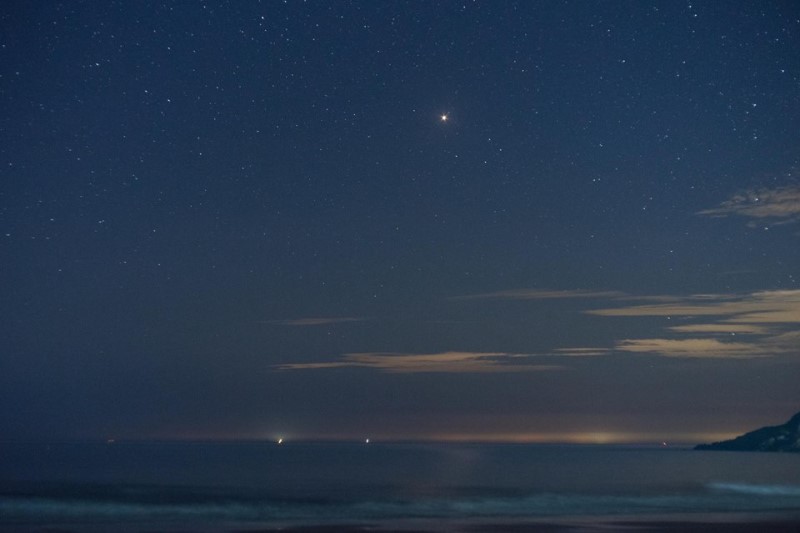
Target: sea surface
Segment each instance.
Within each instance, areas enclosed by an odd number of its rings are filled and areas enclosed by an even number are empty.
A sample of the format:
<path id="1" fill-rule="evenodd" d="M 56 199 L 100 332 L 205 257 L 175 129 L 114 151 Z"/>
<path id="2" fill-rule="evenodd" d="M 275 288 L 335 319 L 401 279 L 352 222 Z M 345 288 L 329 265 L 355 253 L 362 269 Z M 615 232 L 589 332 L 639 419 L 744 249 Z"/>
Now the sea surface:
<path id="1" fill-rule="evenodd" d="M 797 520 L 800 515 L 800 455 L 729 452 L 703 452 L 665 447 L 524 445 L 514 444 L 343 443 L 257 442 L 192 443 L 182 442 L 120 442 L 104 443 L 0 444 L 0 531 L 65 531 L 227 531 L 329 525 L 411 528 L 421 524 L 444 530 L 454 524 L 515 523 L 614 516 L 638 517 L 745 513 Z"/>

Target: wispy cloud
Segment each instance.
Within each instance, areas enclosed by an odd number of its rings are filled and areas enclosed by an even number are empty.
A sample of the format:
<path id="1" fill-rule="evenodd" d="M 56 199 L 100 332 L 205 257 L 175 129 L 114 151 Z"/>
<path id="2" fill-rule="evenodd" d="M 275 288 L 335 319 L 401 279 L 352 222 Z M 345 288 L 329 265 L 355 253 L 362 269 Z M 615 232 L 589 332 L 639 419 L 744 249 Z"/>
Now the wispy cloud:
<path id="1" fill-rule="evenodd" d="M 606 355 L 611 352 L 608 348 L 596 347 L 576 347 L 572 348 L 559 348 L 554 350 L 554 355 L 570 357 L 590 357 Z"/>
<path id="2" fill-rule="evenodd" d="M 693 324 L 674 326 L 668 328 L 669 330 L 681 333 L 694 333 L 723 334 L 734 335 L 739 334 L 764 335 L 770 332 L 770 329 L 763 326 L 748 324 L 733 324 L 727 323 L 707 324 Z"/>
<path id="3" fill-rule="evenodd" d="M 778 290 L 739 294 L 705 294 L 676 297 L 668 303 L 662 303 L 626 306 L 584 311 L 588 314 L 604 316 L 674 316 L 678 317 L 715 316 L 729 322 L 752 323 L 800 323 L 800 290 Z"/>
<path id="4" fill-rule="evenodd" d="M 669 357 L 698 358 L 730 358 L 735 359 L 754 358 L 800 353 L 800 290 L 777 290 L 741 294 L 693 295 L 666 300 L 660 297 L 656 299 L 656 303 L 590 310 L 586 314 L 609 317 L 665 317 L 694 321 L 690 323 L 666 327 L 666 331 L 680 336 L 673 337 L 621 340 L 616 343 L 615 349 L 624 352 L 644 353 Z M 691 338 L 681 337 L 691 333 Z"/>
<path id="5" fill-rule="evenodd" d="M 624 296 L 624 293 L 613 291 L 562 290 L 524 289 L 512 289 L 501 291 L 475 294 L 452 297 L 453 300 L 538 300 L 559 299 L 582 298 L 611 298 Z"/>
<path id="6" fill-rule="evenodd" d="M 677 339 L 655 338 L 651 339 L 628 339 L 617 342 L 616 350 L 627 352 L 644 353 L 659 355 L 666 357 L 689 358 L 710 358 L 747 359 L 772 355 L 774 353 L 765 353 L 762 347 L 758 343 L 742 342 L 725 342 L 715 338 L 699 338 Z"/>
<path id="7" fill-rule="evenodd" d="M 365 318 L 355 317 L 313 317 L 309 318 L 288 319 L 278 320 L 269 320 L 264 322 L 271 325 L 290 326 L 298 327 L 330 325 L 365 321 Z"/>
<path id="8" fill-rule="evenodd" d="M 722 203 L 717 207 L 700 211 L 698 214 L 713 217 L 740 216 L 752 219 L 750 225 L 762 224 L 772 218 L 772 224 L 779 224 L 800 221 L 800 185 L 791 185 L 772 189 L 766 188 L 752 189 L 738 193 Z"/>
<path id="9" fill-rule="evenodd" d="M 291 363 L 276 365 L 279 370 L 302 370 L 353 367 L 361 367 L 374 369 L 388 373 L 491 373 L 552 370 L 562 368 L 556 365 L 530 364 L 519 364 L 519 355 L 491 352 L 462 352 L 452 351 L 429 354 L 391 353 L 370 352 L 345 354 L 339 361 L 314 363 Z"/>
<path id="10" fill-rule="evenodd" d="M 546 352 L 525 353 L 452 351 L 432 353 L 376 352 L 347 353 L 332 361 L 287 363 L 274 366 L 280 370 L 302 370 L 348 368 L 365 368 L 387 373 L 401 374 L 420 373 L 490 373 L 543 371 L 565 368 L 552 362 L 562 358 L 602 357 L 614 353 L 636 354 L 672 358 L 748 359 L 800 354 L 800 290 L 777 290 L 738 294 L 714 294 L 631 296 L 615 291 L 549 291 L 529 289 L 518 289 L 462 297 L 458 299 L 475 299 L 540 300 L 570 298 L 595 298 L 608 303 L 608 307 L 586 310 L 585 314 L 604 318 L 664 317 L 669 320 L 660 333 L 643 338 L 633 338 L 622 333 L 608 346 L 556 347 Z M 270 322 L 275 324 L 293 326 L 312 326 L 366 320 L 362 318 L 339 317 L 335 318 L 308 318 Z M 620 330 L 627 329 L 624 322 Z"/>

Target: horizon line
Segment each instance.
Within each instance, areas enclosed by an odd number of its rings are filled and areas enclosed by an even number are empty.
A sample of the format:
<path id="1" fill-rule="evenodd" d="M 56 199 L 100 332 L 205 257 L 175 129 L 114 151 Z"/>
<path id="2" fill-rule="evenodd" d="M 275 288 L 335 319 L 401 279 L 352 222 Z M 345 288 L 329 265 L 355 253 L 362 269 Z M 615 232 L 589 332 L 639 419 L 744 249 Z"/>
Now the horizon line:
<path id="1" fill-rule="evenodd" d="M 371 435 L 365 434 L 361 436 L 346 435 L 304 435 L 278 434 L 271 436 L 147 436 L 138 437 L 115 436 L 36 438 L 0 439 L 1 444 L 104 444 L 111 445 L 129 443 L 260 443 L 280 445 L 295 444 L 419 444 L 491 444 L 589 446 L 651 446 L 679 448 L 722 441 L 737 437 L 742 433 L 707 433 L 670 435 L 664 434 L 660 436 L 639 434 L 625 437 L 600 436 L 596 434 L 570 437 L 564 435 L 552 436 L 513 435 L 505 434 L 496 436 L 488 435 L 463 434 L 391 436 Z"/>

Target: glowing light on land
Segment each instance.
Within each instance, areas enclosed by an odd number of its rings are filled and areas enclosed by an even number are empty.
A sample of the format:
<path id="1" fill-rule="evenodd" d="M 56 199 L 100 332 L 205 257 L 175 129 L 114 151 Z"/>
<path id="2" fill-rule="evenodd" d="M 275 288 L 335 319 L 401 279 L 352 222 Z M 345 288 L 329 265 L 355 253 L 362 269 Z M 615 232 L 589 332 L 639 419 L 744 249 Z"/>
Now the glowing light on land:
<path id="1" fill-rule="evenodd" d="M 279 445 L 283 443 L 283 438 L 279 438 L 277 441 L 277 445 L 278 443 Z"/>

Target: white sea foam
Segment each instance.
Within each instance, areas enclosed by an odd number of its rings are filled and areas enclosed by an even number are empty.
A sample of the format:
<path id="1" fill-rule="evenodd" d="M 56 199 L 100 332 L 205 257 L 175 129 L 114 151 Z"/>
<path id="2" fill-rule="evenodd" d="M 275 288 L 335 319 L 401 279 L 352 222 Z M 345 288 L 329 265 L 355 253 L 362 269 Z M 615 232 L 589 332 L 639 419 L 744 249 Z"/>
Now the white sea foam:
<path id="1" fill-rule="evenodd" d="M 12 522 L 35 523 L 40 520 L 63 521 L 81 520 L 89 522 L 112 519 L 120 522 L 145 520 L 260 521 L 266 523 L 315 523 L 321 521 L 378 521 L 402 518 L 467 518 L 572 516 L 710 511 L 719 512 L 748 510 L 757 511 L 795 508 L 800 499 L 800 486 L 712 483 L 710 492 L 665 495 L 601 495 L 544 493 L 512 497 L 377 499 L 326 502 L 257 500 L 253 501 L 225 501 L 185 504 L 151 504 L 114 501 L 59 500 L 39 498 L 0 498 L 0 525 L 6 519 Z M 752 494 L 774 496 L 769 498 L 751 498 Z"/>
<path id="2" fill-rule="evenodd" d="M 781 496 L 800 497 L 800 485 L 780 485 L 760 484 L 738 483 L 730 483 L 719 482 L 709 484 L 709 488 L 716 491 L 743 494 L 766 496 Z"/>

